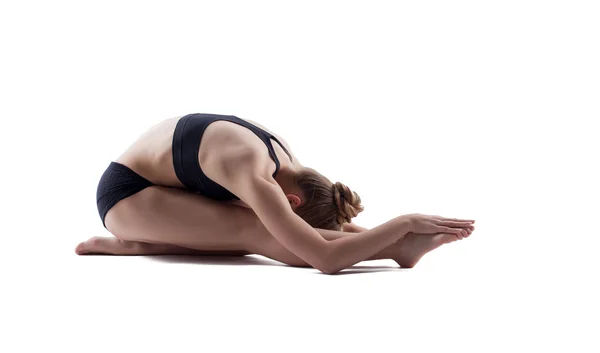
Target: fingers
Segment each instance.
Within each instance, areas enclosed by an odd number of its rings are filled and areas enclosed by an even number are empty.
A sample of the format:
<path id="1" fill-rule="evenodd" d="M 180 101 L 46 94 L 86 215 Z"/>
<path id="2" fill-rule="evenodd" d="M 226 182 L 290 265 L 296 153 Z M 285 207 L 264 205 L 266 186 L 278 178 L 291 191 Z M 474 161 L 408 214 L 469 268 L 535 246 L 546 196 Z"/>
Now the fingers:
<path id="1" fill-rule="evenodd" d="M 476 220 L 462 219 L 452 218 L 448 218 L 440 216 L 434 216 L 440 221 L 444 221 L 461 222 L 467 222 L 471 224 L 476 222 L 474 221 Z"/>
<path id="2" fill-rule="evenodd" d="M 441 232 L 453 234 L 460 240 L 470 236 L 470 235 L 474 229 L 473 223 L 476 221 L 470 220 L 451 218 L 436 216 L 436 226 L 438 226 Z"/>
<path id="3" fill-rule="evenodd" d="M 442 233 L 452 234 L 456 236 L 459 240 L 465 239 L 471 235 L 474 229 L 473 225 L 472 227 L 464 228 L 459 228 L 441 227 L 439 232 Z"/>
<path id="4" fill-rule="evenodd" d="M 468 221 L 455 221 L 441 220 L 436 223 L 441 226 L 445 226 L 455 228 L 466 228 L 472 225 L 472 222 Z"/>
<path id="5" fill-rule="evenodd" d="M 467 235 L 467 231 L 465 229 L 461 228 L 455 228 L 444 226 L 438 226 L 436 232 L 441 233 L 447 233 L 456 235 L 459 239 L 461 239 L 465 236 Z"/>

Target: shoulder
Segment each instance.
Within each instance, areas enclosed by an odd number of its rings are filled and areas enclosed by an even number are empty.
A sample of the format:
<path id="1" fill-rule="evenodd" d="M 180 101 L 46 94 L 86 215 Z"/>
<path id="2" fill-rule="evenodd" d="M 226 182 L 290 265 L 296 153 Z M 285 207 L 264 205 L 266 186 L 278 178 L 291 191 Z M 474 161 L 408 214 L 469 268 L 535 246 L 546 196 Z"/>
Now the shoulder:
<path id="1" fill-rule="evenodd" d="M 283 191 L 272 175 L 274 171 L 274 164 L 270 158 L 264 153 L 251 153 L 249 152 L 245 154 L 244 158 L 240 157 L 237 161 L 224 167 L 226 171 L 222 173 L 218 182 L 222 186 L 234 194 L 250 208 L 255 209 L 271 209 L 274 214 L 281 216 L 286 212 L 287 201 L 282 202 L 281 196 L 285 199 Z"/>
<path id="2" fill-rule="evenodd" d="M 291 148 L 287 141 L 282 137 L 278 134 L 267 128 L 259 123 L 256 122 L 252 120 L 244 119 L 248 122 L 262 129 L 276 137 L 289 152 L 291 153 Z"/>
<path id="3" fill-rule="evenodd" d="M 225 162 L 224 167 L 229 169 L 229 177 L 236 179 L 243 178 L 250 179 L 254 178 L 267 179 L 272 179 L 272 175 L 274 171 L 275 164 L 268 153 L 263 150 L 253 148 L 251 149 L 247 149 Z"/>
<path id="4" fill-rule="evenodd" d="M 229 189 L 231 185 L 239 185 L 246 184 L 252 180 L 261 179 L 265 179 L 270 180 L 274 171 L 275 165 L 270 157 L 268 153 L 257 148 L 251 148 L 245 147 L 233 152 L 227 153 L 227 157 L 221 156 L 218 166 L 213 166 L 210 168 L 206 168 L 205 174 L 214 181 Z"/>

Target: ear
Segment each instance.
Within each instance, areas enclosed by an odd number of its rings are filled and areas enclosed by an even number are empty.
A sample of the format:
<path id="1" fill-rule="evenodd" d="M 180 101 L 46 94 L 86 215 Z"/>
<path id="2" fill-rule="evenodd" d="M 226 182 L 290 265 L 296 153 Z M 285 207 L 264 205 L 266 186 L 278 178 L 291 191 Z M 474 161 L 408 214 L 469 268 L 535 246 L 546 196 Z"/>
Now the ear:
<path id="1" fill-rule="evenodd" d="M 286 196 L 291 206 L 294 210 L 302 204 L 301 200 L 297 195 L 293 194 L 287 194 Z"/>

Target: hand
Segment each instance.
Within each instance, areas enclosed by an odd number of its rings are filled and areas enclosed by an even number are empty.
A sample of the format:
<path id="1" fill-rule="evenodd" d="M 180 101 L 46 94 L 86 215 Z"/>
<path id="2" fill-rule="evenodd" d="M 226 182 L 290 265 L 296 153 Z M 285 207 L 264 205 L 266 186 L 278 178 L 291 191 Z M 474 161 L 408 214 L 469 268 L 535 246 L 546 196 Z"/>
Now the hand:
<path id="1" fill-rule="evenodd" d="M 445 218 L 440 216 L 436 216 L 419 214 L 412 214 L 405 216 L 408 218 L 410 226 L 410 231 L 414 233 L 432 234 L 441 233 L 447 233 L 456 235 L 460 240 L 470 234 L 468 230 L 474 230 L 473 226 L 474 220 L 468 220 L 449 218 Z"/>

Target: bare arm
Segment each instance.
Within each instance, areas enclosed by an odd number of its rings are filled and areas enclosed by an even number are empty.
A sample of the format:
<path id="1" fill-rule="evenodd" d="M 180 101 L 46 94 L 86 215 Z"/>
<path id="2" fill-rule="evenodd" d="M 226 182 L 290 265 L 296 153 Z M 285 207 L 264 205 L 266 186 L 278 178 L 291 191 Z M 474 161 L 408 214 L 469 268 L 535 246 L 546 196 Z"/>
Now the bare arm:
<path id="1" fill-rule="evenodd" d="M 446 219 L 440 217 L 415 214 L 400 216 L 372 229 L 363 231 L 353 237 L 342 237 L 328 241 L 293 211 L 283 191 L 271 175 L 272 171 L 269 167 L 272 163 L 268 156 L 250 153 L 234 163 L 235 168 L 221 174 L 216 180 L 236 195 L 251 208 L 266 228 L 277 241 L 308 264 L 324 273 L 332 274 L 369 258 L 400 239 L 410 232 L 423 233 L 435 233 L 442 232 L 455 233 L 463 231 L 459 227 L 464 226 L 466 221 Z"/>
<path id="2" fill-rule="evenodd" d="M 380 226 L 352 237 L 345 237 L 329 241 L 325 240 L 321 235 L 301 218 L 293 212 L 282 190 L 275 181 L 264 178 L 257 178 L 249 182 L 245 192 L 237 195 L 250 206 L 267 229 L 283 246 L 315 268 L 325 273 L 332 274 L 367 259 L 398 240 L 410 231 L 408 219 L 404 217 L 399 217 Z"/>
<path id="3" fill-rule="evenodd" d="M 342 231 L 345 232 L 358 233 L 363 232 L 368 230 L 367 228 L 361 227 L 353 223 L 344 223 L 342 226 Z"/>
<path id="4" fill-rule="evenodd" d="M 325 239 L 314 229 L 293 211 L 282 189 L 272 177 L 270 169 L 263 166 L 272 162 L 265 157 L 258 155 L 245 158 L 236 163 L 235 173 L 222 173 L 218 182 L 235 194 L 251 208 L 266 228 L 279 243 L 310 265 L 324 273 L 332 274 L 369 258 L 395 242 L 410 231 L 408 218 L 401 216 L 380 226 L 352 237 L 345 237 L 330 241 Z"/>

